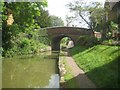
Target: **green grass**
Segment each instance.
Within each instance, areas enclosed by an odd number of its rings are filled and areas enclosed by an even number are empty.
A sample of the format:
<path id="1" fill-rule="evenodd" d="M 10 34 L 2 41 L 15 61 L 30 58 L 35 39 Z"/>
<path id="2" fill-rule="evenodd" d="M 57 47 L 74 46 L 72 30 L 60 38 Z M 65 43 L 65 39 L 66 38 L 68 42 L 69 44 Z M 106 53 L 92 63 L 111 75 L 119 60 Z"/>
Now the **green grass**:
<path id="1" fill-rule="evenodd" d="M 66 59 L 66 55 L 65 52 L 61 51 L 60 55 L 61 59 L 60 58 L 61 62 L 59 63 L 63 63 L 65 66 L 66 74 L 63 76 L 65 81 L 66 82 L 62 83 L 65 88 L 76 88 L 77 87 L 77 83 L 76 80 L 75 80 L 70 67 L 67 63 Z"/>
<path id="2" fill-rule="evenodd" d="M 65 68 L 67 72 L 64 76 L 66 83 L 64 84 L 68 87 L 66 88 L 76 88 L 77 87 L 77 83 L 74 78 L 74 77 L 71 72 L 71 69 L 67 64 L 65 60 L 63 61 L 65 65 Z"/>
<path id="3" fill-rule="evenodd" d="M 71 51 L 71 53 L 73 56 L 73 57 L 80 68 L 82 68 L 90 79 L 98 86 L 96 87 L 112 87 L 110 88 L 118 87 L 118 59 L 120 58 L 119 53 L 120 55 L 120 46 L 113 46 L 99 45 L 95 45 L 97 46 L 89 47 L 90 48 L 83 46 L 78 46 L 74 47 Z"/>

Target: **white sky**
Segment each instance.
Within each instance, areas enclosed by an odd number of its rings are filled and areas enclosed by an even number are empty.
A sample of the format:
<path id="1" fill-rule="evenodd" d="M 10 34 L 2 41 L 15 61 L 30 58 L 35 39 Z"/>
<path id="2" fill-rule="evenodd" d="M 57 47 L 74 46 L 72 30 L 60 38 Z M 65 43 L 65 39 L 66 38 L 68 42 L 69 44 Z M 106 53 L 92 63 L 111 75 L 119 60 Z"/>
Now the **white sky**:
<path id="1" fill-rule="evenodd" d="M 48 10 L 49 10 L 50 15 L 55 15 L 62 18 L 62 19 L 65 20 L 65 15 L 67 15 L 68 12 L 67 7 L 64 6 L 69 2 L 70 0 L 48 0 Z M 72 0 L 71 0 L 72 1 Z"/>
<path id="2" fill-rule="evenodd" d="M 69 11 L 65 5 L 68 4 L 68 3 L 76 0 L 48 0 L 48 8 L 50 15 L 55 15 L 55 16 L 61 17 L 65 24 L 65 16 L 70 13 Z M 97 2 L 104 2 L 105 0 L 83 0 L 83 1 L 97 1 Z M 82 1 L 82 0 L 81 1 Z"/>

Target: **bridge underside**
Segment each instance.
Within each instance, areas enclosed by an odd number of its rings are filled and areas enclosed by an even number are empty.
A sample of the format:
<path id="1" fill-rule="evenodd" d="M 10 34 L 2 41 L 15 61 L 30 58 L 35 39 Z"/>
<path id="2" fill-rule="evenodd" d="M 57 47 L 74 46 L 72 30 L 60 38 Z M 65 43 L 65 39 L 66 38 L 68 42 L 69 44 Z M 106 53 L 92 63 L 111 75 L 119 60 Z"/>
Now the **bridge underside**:
<path id="1" fill-rule="evenodd" d="M 52 39 L 51 43 L 52 49 L 53 51 L 57 51 L 55 50 L 59 51 L 60 49 L 60 44 L 61 40 L 65 37 L 69 37 L 70 38 L 73 40 L 74 44 L 76 44 L 76 40 L 78 40 L 72 35 L 66 36 L 68 35 L 61 35 L 57 36 L 53 38 Z"/>

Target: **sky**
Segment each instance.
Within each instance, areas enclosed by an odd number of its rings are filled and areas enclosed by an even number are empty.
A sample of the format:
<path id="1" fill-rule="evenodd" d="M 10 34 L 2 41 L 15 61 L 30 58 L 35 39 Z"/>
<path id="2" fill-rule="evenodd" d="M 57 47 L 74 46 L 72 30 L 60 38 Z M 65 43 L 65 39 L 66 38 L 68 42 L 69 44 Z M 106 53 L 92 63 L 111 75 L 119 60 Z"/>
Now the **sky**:
<path id="1" fill-rule="evenodd" d="M 65 20 L 65 16 L 68 14 L 70 14 L 70 13 L 66 6 L 64 6 L 70 2 L 74 1 L 76 0 L 48 0 L 48 8 L 50 15 L 54 15 L 60 17 L 61 17 L 65 24 L 66 24 Z M 106 0 L 84 0 L 82 0 L 87 2 L 88 1 L 96 1 L 103 2 Z"/>
<path id="2" fill-rule="evenodd" d="M 65 20 L 65 15 L 67 15 L 67 13 L 69 13 L 68 9 L 67 9 L 67 7 L 65 6 L 70 0 L 48 0 L 48 10 L 49 10 L 50 15 L 55 15 L 61 17 L 62 19 Z M 72 1 L 72 0 L 71 1 Z"/>

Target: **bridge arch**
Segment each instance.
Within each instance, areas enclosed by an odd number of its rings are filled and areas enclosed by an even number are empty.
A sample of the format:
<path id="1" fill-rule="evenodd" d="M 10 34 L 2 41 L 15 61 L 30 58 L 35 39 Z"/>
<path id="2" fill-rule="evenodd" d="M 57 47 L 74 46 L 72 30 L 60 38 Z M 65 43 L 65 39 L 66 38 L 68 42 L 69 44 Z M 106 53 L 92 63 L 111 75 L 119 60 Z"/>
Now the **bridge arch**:
<path id="1" fill-rule="evenodd" d="M 72 27 L 53 27 L 51 28 L 47 28 L 46 27 L 48 36 L 51 40 L 51 46 L 52 50 L 58 51 L 59 49 L 60 51 L 60 43 L 61 39 L 65 37 L 69 37 L 73 40 L 74 44 L 76 44 L 80 36 L 94 36 L 94 34 L 92 30 L 84 28 Z"/>
<path id="2" fill-rule="evenodd" d="M 58 50 L 56 51 L 60 50 L 60 44 L 61 40 L 65 37 L 67 37 L 71 38 L 71 39 L 75 44 L 75 39 L 73 37 L 66 35 L 62 34 L 64 35 L 59 35 L 51 39 L 53 40 L 51 42 L 52 50 Z"/>

